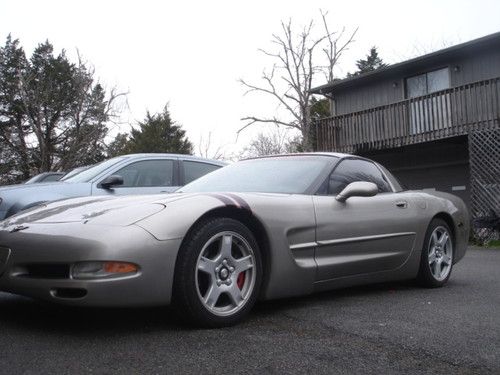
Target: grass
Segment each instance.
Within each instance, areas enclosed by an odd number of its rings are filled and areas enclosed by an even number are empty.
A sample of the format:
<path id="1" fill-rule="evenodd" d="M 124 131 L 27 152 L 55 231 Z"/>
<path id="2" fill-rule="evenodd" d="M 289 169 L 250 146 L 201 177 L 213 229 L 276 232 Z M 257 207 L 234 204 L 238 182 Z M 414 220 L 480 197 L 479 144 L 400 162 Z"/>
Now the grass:
<path id="1" fill-rule="evenodd" d="M 486 247 L 493 248 L 500 248 L 500 240 L 493 240 L 489 241 L 486 245 Z"/>

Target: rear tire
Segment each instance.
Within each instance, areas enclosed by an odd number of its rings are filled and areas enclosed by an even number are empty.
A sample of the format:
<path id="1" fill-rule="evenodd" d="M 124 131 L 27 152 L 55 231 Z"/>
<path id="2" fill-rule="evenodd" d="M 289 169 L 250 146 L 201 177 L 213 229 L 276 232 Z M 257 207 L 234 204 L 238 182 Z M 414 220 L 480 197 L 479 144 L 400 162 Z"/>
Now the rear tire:
<path id="1" fill-rule="evenodd" d="M 420 285 L 430 288 L 442 287 L 448 280 L 451 274 L 453 265 L 454 249 L 454 241 L 452 233 L 447 223 L 443 219 L 435 218 L 430 223 L 426 233 L 421 256 L 420 266 L 417 279 Z"/>
<path id="2" fill-rule="evenodd" d="M 239 323 L 246 317 L 257 300 L 262 280 L 262 263 L 260 250 L 253 234 L 248 228 L 239 221 L 229 218 L 213 218 L 202 222 L 194 228 L 185 240 L 179 252 L 175 270 L 173 297 L 173 302 L 181 317 L 189 323 L 198 326 L 210 328 L 229 326 Z"/>

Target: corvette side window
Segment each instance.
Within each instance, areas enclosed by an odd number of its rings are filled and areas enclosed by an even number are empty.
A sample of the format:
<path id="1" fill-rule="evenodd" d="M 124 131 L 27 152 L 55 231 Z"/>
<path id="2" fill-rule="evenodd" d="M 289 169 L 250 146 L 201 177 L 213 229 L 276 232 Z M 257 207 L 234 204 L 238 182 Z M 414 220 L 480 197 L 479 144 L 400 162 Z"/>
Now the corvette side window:
<path id="1" fill-rule="evenodd" d="M 378 168 L 371 162 L 359 159 L 345 159 L 335 169 L 330 176 L 328 187 L 328 195 L 337 195 L 349 184 L 353 182 L 361 181 L 374 182 L 378 187 L 379 193 L 391 191 L 389 185 Z"/>
<path id="2" fill-rule="evenodd" d="M 113 173 L 114 175 L 118 175 L 122 177 L 124 181 L 123 185 L 118 186 L 120 187 L 144 187 L 167 186 L 172 186 L 173 176 L 173 168 L 174 162 L 171 160 L 146 160 L 129 164 L 121 169 Z"/>

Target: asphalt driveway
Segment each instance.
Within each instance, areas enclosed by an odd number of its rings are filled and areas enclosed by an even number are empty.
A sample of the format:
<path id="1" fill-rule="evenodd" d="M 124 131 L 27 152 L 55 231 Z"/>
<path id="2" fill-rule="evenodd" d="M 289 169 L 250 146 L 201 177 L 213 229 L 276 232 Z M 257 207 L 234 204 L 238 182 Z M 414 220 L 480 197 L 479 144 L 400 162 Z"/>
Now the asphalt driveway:
<path id="1" fill-rule="evenodd" d="M 500 250 L 473 250 L 468 251 L 465 259 L 455 267 L 447 287 L 431 290 L 421 289 L 409 283 L 386 284 L 324 293 L 306 297 L 259 304 L 248 321 L 237 327 L 219 330 L 194 330 L 182 326 L 169 309 L 85 310 L 53 306 L 0 292 L 0 373 L 150 373 L 352 373 L 396 374 L 405 373 L 434 373 L 473 374 L 500 373 Z"/>

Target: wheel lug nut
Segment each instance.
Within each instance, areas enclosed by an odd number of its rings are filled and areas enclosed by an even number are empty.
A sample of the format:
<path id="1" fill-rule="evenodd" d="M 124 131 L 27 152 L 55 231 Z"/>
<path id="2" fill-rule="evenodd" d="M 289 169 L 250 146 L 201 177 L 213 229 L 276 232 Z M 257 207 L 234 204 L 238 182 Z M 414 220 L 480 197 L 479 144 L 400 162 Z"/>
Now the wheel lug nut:
<path id="1" fill-rule="evenodd" d="M 231 273 L 234 272 L 234 267 L 230 267 L 229 270 Z"/>

